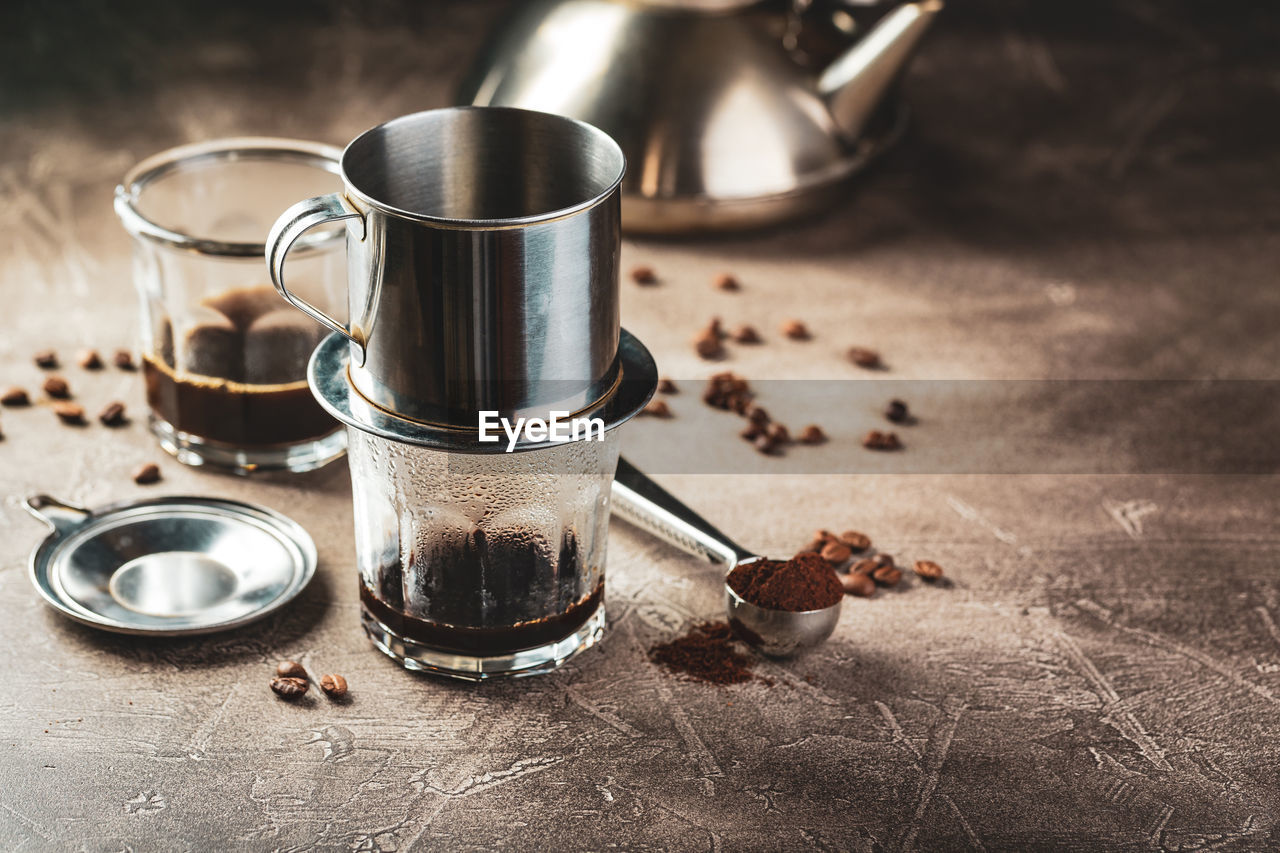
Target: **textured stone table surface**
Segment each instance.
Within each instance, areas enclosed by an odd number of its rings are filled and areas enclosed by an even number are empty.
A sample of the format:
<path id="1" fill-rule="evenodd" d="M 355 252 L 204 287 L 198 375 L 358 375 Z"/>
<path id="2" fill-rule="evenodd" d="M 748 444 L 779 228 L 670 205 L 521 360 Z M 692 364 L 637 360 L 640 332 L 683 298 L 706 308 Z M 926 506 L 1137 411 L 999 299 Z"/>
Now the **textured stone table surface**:
<path id="1" fill-rule="evenodd" d="M 815 526 L 864 529 L 887 551 L 944 563 L 950 586 L 914 584 L 847 605 L 833 640 L 806 658 L 759 666 L 776 683 L 723 689 L 677 681 L 647 662 L 646 647 L 720 611 L 716 572 L 616 522 L 610 532 L 606 640 L 551 676 L 472 687 L 408 674 L 372 650 L 359 630 L 346 464 L 304 477 L 241 480 L 184 468 L 158 451 L 139 419 L 125 431 L 60 429 L 45 407 L 0 413 L 0 846 L 6 850 L 425 849 L 1275 849 L 1280 843 L 1280 535 L 1276 476 L 1164 473 L 901 473 L 947 437 L 949 422 L 915 399 L 922 416 L 903 453 L 850 470 L 873 414 L 824 421 L 834 440 L 806 458 L 832 475 L 769 472 L 724 426 L 723 453 L 743 474 L 660 473 L 659 479 L 739 539 L 767 553 L 790 553 Z M 879 379 L 1276 379 L 1280 355 L 1280 122 L 1277 19 L 1241 9 L 1220 20 L 1185 3 L 1054 4 L 986 2 L 950 8 L 907 80 L 918 118 L 909 138 L 830 215 L 760 235 L 624 244 L 624 264 L 651 263 L 663 282 L 646 290 L 624 282 L 624 321 L 686 387 L 671 421 L 641 423 L 628 440 L 692 441 L 697 382 L 714 370 L 691 354 L 688 339 L 712 314 L 759 325 L 770 343 L 736 350 L 725 366 L 756 379 L 857 377 L 839 353 L 853 342 L 881 348 L 892 368 Z M 136 159 L 176 143 L 236 134 L 291 135 L 340 143 L 378 120 L 447 102 L 452 85 L 501 3 L 219 4 L 32 4 L 12 12 L 0 65 L 0 384 L 37 385 L 34 349 L 127 346 L 136 334 L 127 240 L 110 211 L 111 187 Z M 39 491 L 91 506 L 144 494 L 197 493 L 252 500 L 287 512 L 314 533 L 321 561 L 316 581 L 287 610 L 244 631 L 187 641 L 126 639 L 79 627 L 41 605 L 26 578 L 27 553 L 45 534 L 19 503 Z M 351 703 L 280 703 L 265 687 L 275 662 L 285 657 L 349 677 Z M 90 409 L 117 395 L 142 412 L 141 383 L 116 371 L 90 375 L 71 367 L 68 374 Z M 1223 429 L 1276 430 L 1271 400 L 1219 413 Z M 775 325 L 786 315 L 806 319 L 816 337 L 806 345 L 779 342 Z M 128 473 L 148 459 L 164 468 L 159 486 L 135 487 Z M 729 268 L 745 282 L 740 295 L 713 292 L 710 277 Z M 1059 423 L 1052 441 L 1070 449 L 1085 419 Z M 1152 440 L 1178 448 L 1178 417 Z"/>

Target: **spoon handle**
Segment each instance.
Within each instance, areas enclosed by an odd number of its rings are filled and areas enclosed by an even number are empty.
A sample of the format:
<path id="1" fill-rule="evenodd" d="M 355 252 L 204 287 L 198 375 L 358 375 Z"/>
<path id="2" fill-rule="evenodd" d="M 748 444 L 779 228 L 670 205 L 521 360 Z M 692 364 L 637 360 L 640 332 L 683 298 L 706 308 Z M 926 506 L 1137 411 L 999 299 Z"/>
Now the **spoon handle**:
<path id="1" fill-rule="evenodd" d="M 731 566 L 758 556 L 738 545 L 623 458 L 620 458 L 612 491 L 612 509 L 614 514 L 688 553 L 712 563 Z"/>

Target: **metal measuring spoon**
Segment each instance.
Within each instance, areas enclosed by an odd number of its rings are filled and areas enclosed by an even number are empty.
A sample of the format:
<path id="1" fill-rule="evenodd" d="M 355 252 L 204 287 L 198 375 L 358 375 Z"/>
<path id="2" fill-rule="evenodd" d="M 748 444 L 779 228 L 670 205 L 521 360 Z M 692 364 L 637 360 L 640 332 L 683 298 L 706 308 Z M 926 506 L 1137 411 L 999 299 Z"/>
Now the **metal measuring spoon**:
<path id="1" fill-rule="evenodd" d="M 739 565 L 765 558 L 741 547 L 624 459 L 620 458 L 612 492 L 612 510 L 616 515 L 696 557 L 725 567 L 726 575 Z M 726 579 L 724 586 L 728 620 L 738 636 L 768 656 L 785 657 L 821 643 L 829 637 L 838 621 L 842 600 L 827 608 L 797 612 L 763 608 L 746 601 L 729 586 Z"/>

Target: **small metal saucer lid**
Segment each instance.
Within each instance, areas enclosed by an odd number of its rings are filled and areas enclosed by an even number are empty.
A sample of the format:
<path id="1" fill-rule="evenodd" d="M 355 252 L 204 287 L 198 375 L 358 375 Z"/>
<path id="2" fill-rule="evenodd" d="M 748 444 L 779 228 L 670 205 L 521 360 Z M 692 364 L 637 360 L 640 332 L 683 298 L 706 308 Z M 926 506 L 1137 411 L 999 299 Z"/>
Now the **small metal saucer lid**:
<path id="1" fill-rule="evenodd" d="M 238 501 L 178 496 L 119 503 L 93 510 L 73 506 L 42 494 L 27 499 L 26 509 L 51 527 L 53 532 L 31 552 L 30 580 L 48 604 L 78 622 L 113 632 L 159 636 L 206 634 L 242 626 L 279 609 L 303 590 L 315 573 L 317 550 L 304 528 L 274 511 Z"/>
<path id="2" fill-rule="evenodd" d="M 344 336 L 334 333 L 325 338 L 313 353 L 308 368 L 308 380 L 313 395 L 330 414 L 344 424 L 383 438 L 443 451 L 478 454 L 504 453 L 508 447 L 505 440 L 494 443 L 478 442 L 478 425 L 468 428 L 424 422 L 382 408 L 364 397 L 349 379 L 350 351 Z M 655 393 L 658 380 L 657 367 L 649 351 L 635 336 L 622 328 L 617 353 L 617 376 L 611 388 L 595 403 L 568 416 L 574 418 L 601 418 L 605 432 L 616 428 L 638 413 Z M 531 442 L 522 436 L 514 447 L 516 453 L 558 445 L 554 440 Z"/>

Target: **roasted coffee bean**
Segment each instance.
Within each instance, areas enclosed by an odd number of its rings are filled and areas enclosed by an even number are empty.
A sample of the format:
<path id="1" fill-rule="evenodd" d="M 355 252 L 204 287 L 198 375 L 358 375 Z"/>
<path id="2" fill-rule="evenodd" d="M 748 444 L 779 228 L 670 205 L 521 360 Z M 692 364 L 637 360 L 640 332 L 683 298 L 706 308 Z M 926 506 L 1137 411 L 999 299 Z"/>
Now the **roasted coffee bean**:
<path id="1" fill-rule="evenodd" d="M 881 567 L 879 563 L 871 559 L 861 559 L 854 563 L 850 570 L 853 572 L 869 575 L 873 574 L 875 570 Z"/>
<path id="2" fill-rule="evenodd" d="M 159 467 L 154 463 L 147 463 L 137 468 L 133 475 L 133 479 L 136 484 L 143 485 L 153 484 L 157 482 L 161 479 L 161 473 Z"/>
<path id="3" fill-rule="evenodd" d="M 670 418 L 672 415 L 671 409 L 664 399 L 651 399 L 649 403 L 642 409 L 641 414 L 655 417 L 666 418 Z"/>
<path id="4" fill-rule="evenodd" d="M 768 427 L 769 435 L 779 444 L 784 444 L 790 442 L 790 435 L 786 426 L 780 423 L 770 423 Z"/>
<path id="5" fill-rule="evenodd" d="M 896 564 L 894 558 L 891 554 L 882 552 L 877 554 L 873 558 L 877 565 L 882 566 L 894 567 Z"/>
<path id="6" fill-rule="evenodd" d="M 834 564 L 842 564 L 849 560 L 852 554 L 849 547 L 838 541 L 830 541 L 823 546 L 820 553 L 821 557 L 828 562 Z"/>
<path id="7" fill-rule="evenodd" d="M 865 435 L 862 441 L 863 446 L 868 449 L 880 451 L 891 451 L 901 449 L 902 445 L 896 434 L 892 432 L 883 432 L 876 430 L 872 430 Z"/>
<path id="8" fill-rule="evenodd" d="M 734 342 L 748 345 L 761 343 L 762 339 L 757 331 L 753 326 L 747 325 L 740 325 L 734 329 L 730 336 Z"/>
<path id="9" fill-rule="evenodd" d="M 894 399 L 889 402 L 885 411 L 885 417 L 890 421 L 896 423 L 903 423 L 907 421 L 910 416 L 908 407 L 906 403 L 899 399 Z"/>
<path id="10" fill-rule="evenodd" d="M 335 674 L 325 674 L 320 681 L 320 687 L 326 694 L 334 698 L 338 698 L 346 695 L 348 688 L 347 682 L 343 676 Z"/>
<path id="11" fill-rule="evenodd" d="M 751 421 L 739 432 L 739 436 L 750 441 L 754 441 L 766 432 L 764 425 Z"/>
<path id="12" fill-rule="evenodd" d="M 879 353 L 875 350 L 858 346 L 854 346 L 847 351 L 848 358 L 857 366 L 868 369 L 874 369 L 880 367 L 882 364 Z"/>
<path id="13" fill-rule="evenodd" d="M 58 367 L 58 360 L 55 350 L 43 350 L 38 352 L 34 356 L 34 361 L 37 366 L 44 369 L 50 369 Z"/>
<path id="14" fill-rule="evenodd" d="M 869 597 L 874 594 L 876 587 L 874 580 L 866 574 L 856 572 L 840 575 L 840 581 L 846 593 L 860 597 Z"/>
<path id="15" fill-rule="evenodd" d="M 85 411 L 83 407 L 77 404 L 64 402 L 55 404 L 52 408 L 54 413 L 62 423 L 69 425 L 80 426 L 85 425 Z"/>
<path id="16" fill-rule="evenodd" d="M 916 575 L 928 581 L 933 581 L 943 577 L 943 569 L 938 563 L 926 560 L 919 560 L 914 563 L 913 569 Z"/>
<path id="17" fill-rule="evenodd" d="M 882 566 L 870 575 L 876 583 L 889 587 L 895 586 L 901 581 L 902 573 L 899 569 L 891 566 Z"/>
<path id="18" fill-rule="evenodd" d="M 747 381 L 728 371 L 712 375 L 703 394 L 703 399 L 707 404 L 719 409 L 736 411 L 741 413 L 749 403 L 752 395 Z"/>
<path id="19" fill-rule="evenodd" d="M 766 432 L 761 433 L 754 441 L 754 445 L 757 450 L 763 454 L 769 455 L 776 453 L 778 446 L 777 442 Z"/>
<path id="20" fill-rule="evenodd" d="M 103 362 L 99 353 L 93 349 L 82 350 L 78 355 L 77 360 L 79 367 L 90 370 L 97 370 L 103 368 Z"/>
<path id="21" fill-rule="evenodd" d="M 277 676 L 284 678 L 297 678 L 305 680 L 309 677 L 303 665 L 295 661 L 290 660 L 281 662 L 277 667 Z"/>
<path id="22" fill-rule="evenodd" d="M 113 360 L 114 365 L 119 369 L 128 371 L 132 371 L 136 369 L 136 365 L 132 354 L 129 350 L 123 349 L 119 349 L 114 353 Z"/>
<path id="23" fill-rule="evenodd" d="M 837 539 L 857 553 L 865 550 L 871 546 L 871 539 L 864 534 L 857 531 L 848 530 L 841 533 Z"/>
<path id="24" fill-rule="evenodd" d="M 694 339 L 694 348 L 697 354 L 702 358 L 708 360 L 713 360 L 718 359 L 724 356 L 724 349 L 723 345 L 718 337 L 705 332 Z"/>
<path id="25" fill-rule="evenodd" d="M 118 401 L 115 401 L 110 403 L 102 409 L 98 415 L 99 421 L 105 425 L 111 427 L 123 425 L 126 421 L 124 404 Z"/>
<path id="26" fill-rule="evenodd" d="M 818 529 L 813 533 L 814 539 L 822 541 L 824 544 L 836 540 L 835 534 L 829 530 L 825 529 Z"/>
<path id="27" fill-rule="evenodd" d="M 751 408 L 751 397 L 744 395 L 733 398 L 732 403 L 732 409 L 736 414 L 745 416 L 746 412 Z"/>
<path id="28" fill-rule="evenodd" d="M 59 376 L 50 376 L 45 381 L 43 385 L 44 392 L 50 397 L 58 399 L 65 399 L 71 397 L 69 385 L 65 379 Z"/>
<path id="29" fill-rule="evenodd" d="M 658 283 L 658 278 L 654 269 L 649 266 L 642 265 L 633 267 L 630 273 L 632 279 L 635 283 L 643 285 L 650 285 Z"/>
<path id="30" fill-rule="evenodd" d="M 797 552 L 798 554 L 807 553 L 815 553 L 820 554 L 827 542 L 826 540 L 818 539 L 814 539 L 807 544 L 804 548 Z"/>
<path id="31" fill-rule="evenodd" d="M 761 425 L 767 425 L 771 420 L 766 410 L 762 407 L 753 404 L 748 406 L 744 414 L 753 423 Z"/>
<path id="32" fill-rule="evenodd" d="M 30 405 L 30 397 L 24 389 L 15 386 L 6 390 L 0 398 L 0 404 L 10 407 L 21 407 Z"/>
<path id="33" fill-rule="evenodd" d="M 787 337 L 794 340 L 808 340 L 811 335 L 807 327 L 802 321 L 795 319 L 790 319 L 783 322 L 780 327 L 782 333 Z"/>
<path id="34" fill-rule="evenodd" d="M 307 691 L 309 686 L 306 680 L 294 677 L 277 677 L 270 682 L 270 688 L 283 699 L 294 700 L 303 696 Z"/>
<path id="35" fill-rule="evenodd" d="M 669 378 L 664 377 L 659 379 L 657 389 L 658 393 L 671 394 L 678 393 L 678 389 L 675 383 Z"/>
<path id="36" fill-rule="evenodd" d="M 714 287 L 723 291 L 736 291 L 740 289 L 740 283 L 732 274 L 725 272 L 717 275 L 713 281 Z"/>
<path id="37" fill-rule="evenodd" d="M 820 426 L 812 424 L 806 426 L 801 432 L 798 440 L 802 443 L 811 445 L 824 443 L 828 438 Z"/>

